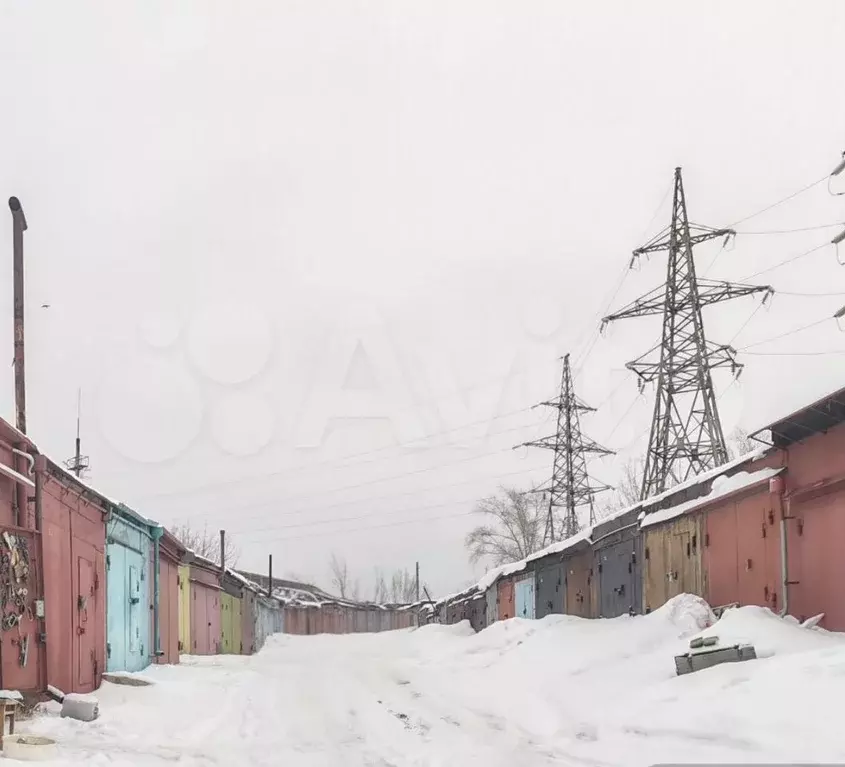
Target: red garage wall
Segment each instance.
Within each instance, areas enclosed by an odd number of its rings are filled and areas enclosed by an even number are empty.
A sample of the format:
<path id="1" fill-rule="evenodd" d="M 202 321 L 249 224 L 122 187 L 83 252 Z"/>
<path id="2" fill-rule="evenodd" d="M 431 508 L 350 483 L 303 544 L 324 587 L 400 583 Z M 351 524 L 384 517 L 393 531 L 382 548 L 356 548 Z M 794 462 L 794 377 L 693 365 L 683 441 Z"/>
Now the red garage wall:
<path id="1" fill-rule="evenodd" d="M 52 464 L 47 463 L 42 502 L 44 547 L 47 650 L 47 682 L 66 692 L 90 693 L 99 686 L 105 665 L 105 573 L 104 564 L 106 503 Z"/>

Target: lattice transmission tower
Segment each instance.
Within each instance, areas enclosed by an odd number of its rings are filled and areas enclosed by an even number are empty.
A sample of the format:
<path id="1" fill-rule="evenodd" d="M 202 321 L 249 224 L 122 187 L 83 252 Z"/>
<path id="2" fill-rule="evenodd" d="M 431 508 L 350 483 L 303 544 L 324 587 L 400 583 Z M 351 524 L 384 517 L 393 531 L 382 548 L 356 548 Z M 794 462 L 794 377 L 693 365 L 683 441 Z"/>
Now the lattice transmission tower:
<path id="1" fill-rule="evenodd" d="M 666 283 L 602 320 L 602 327 L 615 320 L 661 314 L 663 318 L 662 340 L 659 345 L 626 366 L 638 375 L 641 391 L 645 383 L 657 380 L 657 392 L 641 489 L 641 499 L 653 496 L 695 474 L 714 468 L 728 461 L 727 447 L 719 416 L 711 373 L 715 368 L 730 368 L 737 376 L 742 367 L 736 360 L 736 350 L 730 345 L 716 345 L 706 340 L 702 317 L 702 307 L 748 295 L 762 293 L 764 303 L 773 292 L 771 286 L 755 286 L 696 278 L 693 246 L 713 239 L 736 236 L 734 230 L 705 227 L 689 223 L 680 167 L 675 168 L 671 225 L 633 253 L 632 267 L 640 256 L 660 251 L 669 251 Z M 651 363 L 645 359 L 659 348 L 659 360 Z"/>
<path id="2" fill-rule="evenodd" d="M 555 434 L 538 440 L 525 443 L 521 446 L 546 448 L 554 451 L 553 470 L 551 481 L 547 487 L 538 488 L 535 492 L 545 492 L 549 494 L 549 505 L 544 534 L 544 544 L 555 541 L 558 534 L 564 539 L 578 532 L 580 528 L 577 509 L 587 506 L 590 525 L 595 523 L 594 495 L 610 487 L 601 484 L 591 485 L 586 463 L 586 454 L 610 455 L 614 452 L 597 444 L 582 434 L 580 424 L 580 413 L 595 411 L 575 395 L 569 357 L 567 353 L 563 359 L 560 395 L 555 399 L 538 404 L 557 409 L 557 429 Z M 556 510 L 561 508 L 565 510 L 560 523 L 560 530 L 555 529 L 558 518 Z"/>

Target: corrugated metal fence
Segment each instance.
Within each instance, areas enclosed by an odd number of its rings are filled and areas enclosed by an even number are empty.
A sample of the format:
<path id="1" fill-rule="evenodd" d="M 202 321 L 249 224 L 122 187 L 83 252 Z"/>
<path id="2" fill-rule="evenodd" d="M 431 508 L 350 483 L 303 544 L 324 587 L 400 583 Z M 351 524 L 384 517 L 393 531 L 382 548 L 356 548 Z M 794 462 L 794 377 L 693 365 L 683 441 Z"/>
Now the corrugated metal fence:
<path id="1" fill-rule="evenodd" d="M 292 603 L 285 606 L 282 632 L 290 634 L 310 635 L 319 634 L 336 634 L 378 632 L 409 628 L 418 625 L 417 611 L 412 607 L 405 606 L 359 605 L 332 603 L 310 604 L 306 603 Z"/>

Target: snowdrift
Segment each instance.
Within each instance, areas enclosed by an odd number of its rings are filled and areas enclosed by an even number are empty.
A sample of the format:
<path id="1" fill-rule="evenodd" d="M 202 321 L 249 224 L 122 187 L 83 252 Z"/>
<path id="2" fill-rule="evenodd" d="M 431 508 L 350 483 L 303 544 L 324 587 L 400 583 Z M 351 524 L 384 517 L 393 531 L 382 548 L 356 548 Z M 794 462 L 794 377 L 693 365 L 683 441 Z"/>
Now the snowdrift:
<path id="1" fill-rule="evenodd" d="M 237 767 L 267 762 L 312 765 L 471 765 L 499 767 L 574 764 L 591 767 L 669 763 L 845 762 L 845 742 L 836 719 L 845 689 L 845 636 L 799 625 L 755 606 L 726 611 L 719 621 L 701 598 L 682 594 L 649 615 L 602 620 L 556 615 L 537 621 L 515 619 L 499 622 L 476 635 L 467 623 L 370 634 L 273 637 L 257 656 L 225 656 L 225 662 L 150 668 L 147 673 L 156 684 L 143 688 L 105 684 L 98 692 L 102 717 L 91 725 L 47 716 L 23 724 L 28 731 L 58 739 L 61 764 L 195 764 L 224 763 Z M 724 643 L 752 642 L 761 657 L 754 661 L 723 665 L 680 677 L 675 675 L 673 655 L 687 650 L 690 638 L 715 635 Z"/>

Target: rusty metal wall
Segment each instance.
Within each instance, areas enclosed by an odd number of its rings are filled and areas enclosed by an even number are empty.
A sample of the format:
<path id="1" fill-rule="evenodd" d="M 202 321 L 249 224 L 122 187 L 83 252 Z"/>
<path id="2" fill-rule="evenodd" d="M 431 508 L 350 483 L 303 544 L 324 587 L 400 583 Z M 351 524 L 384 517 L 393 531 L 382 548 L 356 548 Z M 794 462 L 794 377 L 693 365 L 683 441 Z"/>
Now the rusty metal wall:
<path id="1" fill-rule="evenodd" d="M 191 629 L 190 633 L 192 646 L 190 653 L 197 655 L 213 655 L 220 653 L 221 623 L 221 606 L 220 597 L 222 592 L 216 582 L 218 576 L 213 572 L 191 564 L 190 569 L 190 607 Z"/>
<path id="2" fill-rule="evenodd" d="M 105 514 L 107 510 L 95 496 L 58 470 L 45 474 L 42 501 L 46 630 L 50 640 L 47 644 L 47 682 L 66 692 L 90 693 L 98 687 L 105 667 Z"/>
<path id="3" fill-rule="evenodd" d="M 786 451 L 786 487 L 789 499 L 785 507 L 788 543 L 789 613 L 801 619 L 825 613 L 820 625 L 831 631 L 845 631 L 845 557 L 841 554 L 845 543 L 845 424 L 841 424 L 822 434 L 815 434 L 799 443 L 790 445 Z"/>
<path id="4" fill-rule="evenodd" d="M 779 499 L 770 495 L 768 484 L 737 498 L 731 497 L 707 508 L 704 520 L 704 534 L 702 558 L 704 581 L 704 596 L 714 608 L 731 604 L 766 606 L 777 611 L 780 606 L 780 525 Z"/>
<path id="5" fill-rule="evenodd" d="M 0 628 L 2 647 L 0 670 L 0 683 L 4 689 L 35 693 L 41 688 L 42 660 L 38 642 L 39 625 L 31 608 L 32 600 L 38 593 L 38 569 L 41 565 L 36 532 L 8 526 L 0 526 L 0 552 L 3 558 L 3 565 L 0 569 L 0 589 L 4 619 L 14 616 L 17 620 L 14 626 L 3 624 Z M 16 602 L 22 589 L 26 590 L 26 597 L 21 596 L 22 604 Z M 13 599 L 7 599 L 8 589 L 15 595 Z"/>
<path id="6" fill-rule="evenodd" d="M 156 657 L 155 661 L 162 664 L 177 664 L 179 660 L 179 598 L 178 563 L 162 553 L 159 560 L 159 641 L 161 654 Z"/>
<path id="7" fill-rule="evenodd" d="M 693 513 L 660 524 L 649 526 L 643 530 L 643 555 L 644 603 L 645 613 L 658 608 L 671 598 L 684 592 L 704 597 L 702 558 L 701 554 L 704 530 L 703 514 Z"/>
<path id="8" fill-rule="evenodd" d="M 789 557 L 788 570 L 790 583 L 789 590 L 789 613 L 802 620 L 821 613 L 825 614 L 821 622 L 824 628 L 833 631 L 845 631 L 845 555 L 845 489 L 840 485 L 838 491 L 792 501 L 789 510 Z"/>
<path id="9" fill-rule="evenodd" d="M 359 608 L 355 610 L 353 619 L 354 631 L 357 633 L 365 633 L 367 630 L 367 614 L 365 609 Z"/>
<path id="10" fill-rule="evenodd" d="M 15 590 L 27 588 L 27 597 L 24 601 L 22 617 L 16 627 L 0 628 L 0 645 L 4 649 L 0 653 L 0 685 L 3 689 L 34 693 L 44 688 L 46 673 L 46 659 L 45 646 L 38 642 L 37 636 L 43 629 L 42 621 L 29 617 L 35 600 L 44 597 L 41 590 L 42 560 L 42 536 L 34 531 L 34 503 L 27 504 L 20 515 L 20 526 L 14 526 L 13 507 L 24 496 L 31 497 L 35 490 L 28 485 L 20 485 L 4 475 L 0 475 L 0 534 L 14 535 L 13 544 L 16 551 L 17 568 L 12 566 L 12 555 L 4 539 L 0 545 L 0 551 L 9 560 L 0 569 L 0 592 L 6 596 L 8 585 Z M 29 447 L 16 432 L 0 420 L 0 439 L 7 444 L 0 445 L 0 463 L 26 476 L 25 462 L 10 451 L 15 444 L 23 451 Z M 21 606 L 4 599 L 3 613 L 21 615 Z M 20 652 L 25 647 L 25 656 Z"/>
<path id="11" fill-rule="evenodd" d="M 584 617 L 593 617 L 593 565 L 593 553 L 589 547 L 579 551 L 566 552 L 562 559 L 564 570 L 565 594 L 565 608 L 566 614 Z"/>
<path id="12" fill-rule="evenodd" d="M 284 607 L 283 632 L 290 634 L 316 634 L 323 633 L 338 634 L 388 631 L 415 626 L 417 617 L 414 611 L 362 605 L 346 605 L 331 603 L 325 603 L 319 606 L 309 605 L 288 605 Z"/>
<path id="13" fill-rule="evenodd" d="M 512 579 L 508 577 L 501 577 L 498 582 L 498 620 L 505 620 L 514 617 L 515 608 L 514 601 L 514 588 Z"/>

